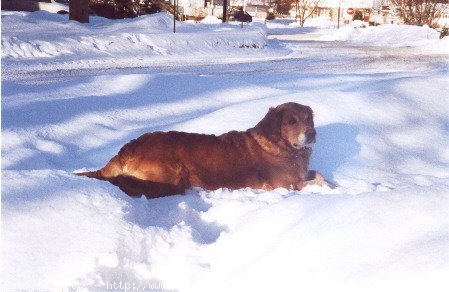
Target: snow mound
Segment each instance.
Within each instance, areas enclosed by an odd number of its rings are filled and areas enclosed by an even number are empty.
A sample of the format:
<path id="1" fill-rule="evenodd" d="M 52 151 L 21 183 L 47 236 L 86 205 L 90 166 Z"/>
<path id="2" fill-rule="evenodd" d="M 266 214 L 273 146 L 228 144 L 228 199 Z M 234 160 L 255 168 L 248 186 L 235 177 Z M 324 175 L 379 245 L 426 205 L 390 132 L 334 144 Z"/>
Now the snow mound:
<path id="1" fill-rule="evenodd" d="M 336 21 L 332 21 L 326 18 L 321 18 L 317 17 L 319 18 L 307 18 L 304 23 L 304 27 L 308 27 L 325 28 L 332 28 L 336 27 Z M 300 25 L 299 22 L 294 22 L 289 25 L 293 26 L 298 26 Z"/>
<path id="2" fill-rule="evenodd" d="M 448 104 L 447 76 L 440 72 L 429 74 L 427 68 L 415 75 L 380 73 L 329 74 L 325 67 L 323 74 L 286 72 L 273 78 L 273 74 L 217 74 L 210 76 L 195 74 L 118 74 L 80 76 L 34 82 L 9 81 L 1 88 L 6 95 L 2 100 L 2 287 L 9 287 L 15 283 L 50 283 L 56 292 L 75 285 L 88 286 L 90 290 L 104 290 L 112 281 L 163 283 L 165 289 L 184 291 L 284 291 L 328 291 L 331 286 L 347 291 L 378 291 L 393 287 L 395 291 L 443 291 L 437 287 L 447 287 L 449 227 L 449 152 L 447 147 L 449 112 L 441 104 Z M 124 143 L 146 131 L 169 130 L 217 134 L 233 130 L 242 130 L 255 125 L 270 107 L 291 100 L 309 105 L 314 109 L 319 142 L 314 147 L 311 166 L 339 184 L 339 188 L 308 187 L 299 192 L 280 189 L 269 191 L 220 189 L 211 191 L 196 189 L 185 195 L 148 200 L 130 198 L 108 182 L 73 176 L 72 171 L 81 167 L 96 168 L 113 156 Z"/>
<path id="3" fill-rule="evenodd" d="M 351 22 L 351 26 L 355 28 L 364 28 L 369 26 L 369 23 L 367 22 L 365 22 L 361 20 L 354 20 Z"/>
<path id="4" fill-rule="evenodd" d="M 363 30 L 343 28 L 336 33 L 349 42 L 359 40 L 361 45 L 315 42 L 290 42 L 299 58 L 266 62 L 271 53 L 267 44 L 264 24 L 236 25 L 195 25 L 179 23 L 177 35 L 171 33 L 171 19 L 163 14 L 116 21 L 94 17 L 89 25 L 77 24 L 60 15 L 45 13 L 8 13 L 2 13 L 2 75 L 18 67 L 31 69 L 32 74 L 14 75 L 2 82 L 2 163 L 1 278 L 3 290 L 88 291 L 114 290 L 110 283 L 127 283 L 129 290 L 144 291 L 138 287 L 150 284 L 164 288 L 152 290 L 211 291 L 448 291 L 449 257 L 449 110 L 449 99 L 447 63 L 441 61 L 441 55 L 402 50 L 367 50 L 372 36 L 386 35 L 388 26 Z M 334 189 L 310 185 L 299 192 L 282 189 L 263 191 L 248 189 L 190 190 L 187 194 L 155 199 L 130 198 L 110 183 L 73 175 L 75 169 L 99 169 L 126 143 L 146 132 L 170 130 L 214 134 L 247 129 L 260 121 L 270 106 L 293 102 L 310 105 L 314 111 L 318 140 L 313 150 L 311 166 L 340 187 Z M 39 72 L 35 69 L 61 68 L 71 69 L 154 64 L 155 59 L 166 67 L 146 69 Z M 245 64 L 214 66 L 215 59 L 254 61 L 254 54 L 265 61 Z M 181 66 L 194 56 L 206 60 L 207 66 Z M 289 27 L 288 32 L 317 33 L 320 29 Z M 428 45 L 448 44 L 449 38 L 437 41 L 433 36 Z M 275 29 L 284 30 L 290 25 L 284 23 Z"/>
<path id="5" fill-rule="evenodd" d="M 266 25 L 268 33 L 274 35 L 291 35 L 295 40 L 295 36 L 299 36 L 308 39 L 316 39 L 320 37 L 325 34 L 329 34 L 329 30 L 336 28 L 336 23 L 327 19 L 323 18 L 308 18 L 305 22 L 304 27 L 301 27 L 299 22 L 292 18 L 281 18 L 267 21 Z"/>
<path id="6" fill-rule="evenodd" d="M 141 66 L 145 64 L 165 64 L 169 62 L 188 62 L 189 58 L 202 60 L 215 59 L 220 56 L 227 55 L 239 58 L 250 56 L 257 58 L 273 55 L 285 54 L 285 50 L 277 51 L 267 48 L 266 32 L 263 25 L 249 25 L 242 28 L 227 24 L 221 24 L 212 26 L 208 25 L 177 22 L 177 33 L 173 34 L 173 20 L 169 15 L 162 13 L 147 15 L 132 19 L 112 20 L 99 17 L 91 17 L 90 24 L 82 24 L 68 20 L 68 16 L 49 13 L 44 11 L 30 13 L 9 12 L 2 14 L 2 61 L 5 68 L 16 70 L 44 70 L 49 68 L 54 70 L 63 68 L 67 69 Z"/>
<path id="7" fill-rule="evenodd" d="M 397 47 L 419 47 L 425 49 L 429 49 L 444 52 L 449 52 L 449 46 L 447 45 L 447 41 L 439 39 L 439 33 L 438 31 L 427 26 L 399 25 L 382 25 L 377 27 L 371 26 L 364 28 L 357 28 L 349 26 L 342 27 L 334 32 L 324 36 L 321 38 L 322 40 L 341 41 L 348 41 L 360 44 L 365 44 L 374 46 Z"/>
<path id="8" fill-rule="evenodd" d="M 198 189 L 186 195 L 149 200 L 145 199 L 130 199 L 112 186 L 84 178 L 81 189 L 78 179 L 65 172 L 40 171 L 22 172 L 19 176 L 7 171 L 3 178 L 9 181 L 4 192 L 20 194 L 18 198 L 9 197 L 7 206 L 3 208 L 2 237 L 3 285 L 9 286 L 13 283 L 51 283 L 53 290 L 61 290 L 76 285 L 99 290 L 114 281 L 132 283 L 147 281 L 163 284 L 165 289 L 177 289 L 181 291 L 250 291 L 270 291 L 279 285 L 287 290 L 292 287 L 306 289 L 312 287 L 317 291 L 325 291 L 328 285 L 344 287 L 349 291 L 357 291 L 362 287 L 368 291 L 377 291 L 386 285 L 412 291 L 417 288 L 439 287 L 448 259 L 445 244 L 449 223 L 447 212 L 449 202 L 446 191 L 438 188 L 416 187 L 401 191 L 366 193 L 353 196 L 325 188 L 310 188 L 297 193 L 282 189 L 266 192 L 247 189 L 232 191 L 225 189 L 208 192 Z M 38 185 L 43 178 L 50 189 Z M 385 270 L 379 267 L 394 265 L 394 269 Z M 22 195 L 29 196 L 26 202 Z M 320 281 L 325 276 L 326 284 Z"/>
<path id="9" fill-rule="evenodd" d="M 210 15 L 208 16 L 206 16 L 203 20 L 202 18 L 201 23 L 208 24 L 218 24 L 222 23 L 222 20 L 214 16 Z"/>

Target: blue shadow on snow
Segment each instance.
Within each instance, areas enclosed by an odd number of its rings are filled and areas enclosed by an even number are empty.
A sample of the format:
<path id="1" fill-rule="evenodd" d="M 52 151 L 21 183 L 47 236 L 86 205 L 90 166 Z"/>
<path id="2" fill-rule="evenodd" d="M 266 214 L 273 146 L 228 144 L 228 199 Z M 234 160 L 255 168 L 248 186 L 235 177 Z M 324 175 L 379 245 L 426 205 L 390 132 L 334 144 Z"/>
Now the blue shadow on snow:
<path id="1" fill-rule="evenodd" d="M 334 182 L 334 178 L 333 175 L 336 170 L 350 159 L 360 153 L 361 148 L 359 143 L 356 140 L 358 132 L 357 127 L 351 125 L 339 123 L 336 123 L 316 128 L 318 136 L 317 137 L 317 142 L 314 146 L 310 165 L 309 169 L 315 170 L 319 172 L 327 179 Z"/>

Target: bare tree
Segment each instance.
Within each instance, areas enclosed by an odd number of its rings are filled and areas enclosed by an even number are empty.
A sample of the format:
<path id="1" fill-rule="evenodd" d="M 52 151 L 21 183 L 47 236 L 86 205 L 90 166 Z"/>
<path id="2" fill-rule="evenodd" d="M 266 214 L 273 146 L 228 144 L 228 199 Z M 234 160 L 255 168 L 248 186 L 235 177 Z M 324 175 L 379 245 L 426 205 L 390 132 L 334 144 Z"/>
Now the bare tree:
<path id="1" fill-rule="evenodd" d="M 140 0 L 90 0 L 89 7 L 98 15 L 104 17 L 113 19 L 132 18 L 137 17 L 140 13 Z"/>
<path id="2" fill-rule="evenodd" d="M 315 13 L 320 4 L 321 4 L 322 0 L 296 0 L 295 7 L 296 12 L 296 16 L 298 19 L 300 23 L 301 27 L 303 27 L 306 19 L 310 17 L 313 13 Z"/>
<path id="3" fill-rule="evenodd" d="M 288 14 L 292 7 L 292 2 L 293 4 L 295 0 L 275 0 L 276 6 L 277 9 L 276 9 L 278 13 L 283 14 Z"/>
<path id="4" fill-rule="evenodd" d="M 276 11 L 278 4 L 279 0 L 265 0 L 264 3 L 266 5 L 267 5 L 270 11 L 271 12 L 272 12 Z"/>
<path id="5" fill-rule="evenodd" d="M 75 20 L 82 23 L 88 23 L 89 21 L 89 0 L 71 0 L 69 3 L 69 19 L 71 20 Z"/>
<path id="6" fill-rule="evenodd" d="M 448 0 L 390 0 L 392 4 L 396 7 L 398 15 L 403 21 L 406 24 L 426 24 L 430 26 L 436 26 L 439 19 L 442 15 L 447 9 Z"/>

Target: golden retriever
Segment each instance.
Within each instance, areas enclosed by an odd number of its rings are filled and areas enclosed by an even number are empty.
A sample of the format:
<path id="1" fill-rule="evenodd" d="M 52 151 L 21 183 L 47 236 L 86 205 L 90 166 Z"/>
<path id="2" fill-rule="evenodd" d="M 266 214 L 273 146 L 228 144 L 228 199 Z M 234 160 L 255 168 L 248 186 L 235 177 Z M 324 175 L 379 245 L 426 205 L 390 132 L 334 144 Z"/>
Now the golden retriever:
<path id="1" fill-rule="evenodd" d="M 76 174 L 111 182 L 129 195 L 136 196 L 144 195 L 150 198 L 184 193 L 190 187 L 199 187 L 210 190 L 221 188 L 237 189 L 246 187 L 269 190 L 281 187 L 289 189 L 300 190 L 307 184 L 331 185 L 322 176 L 313 171 L 308 171 L 309 160 L 312 152 L 311 148 L 316 139 L 316 132 L 314 128 L 313 113 L 310 107 L 290 102 L 269 109 L 268 113 L 255 127 L 242 132 L 232 131 L 219 136 L 180 132 L 161 132 L 147 133 L 123 146 L 117 155 L 111 159 L 107 165 L 100 170 Z"/>

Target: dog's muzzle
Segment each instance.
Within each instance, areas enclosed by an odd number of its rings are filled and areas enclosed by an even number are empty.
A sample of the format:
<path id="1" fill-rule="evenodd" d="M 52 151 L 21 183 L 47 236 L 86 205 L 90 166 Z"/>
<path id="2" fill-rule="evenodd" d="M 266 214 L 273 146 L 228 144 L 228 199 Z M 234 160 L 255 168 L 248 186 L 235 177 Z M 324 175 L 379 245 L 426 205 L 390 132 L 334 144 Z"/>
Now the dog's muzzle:
<path id="1" fill-rule="evenodd" d="M 312 129 L 307 130 L 305 134 L 306 138 L 306 144 L 311 144 L 316 142 L 316 130 L 312 128 Z"/>

